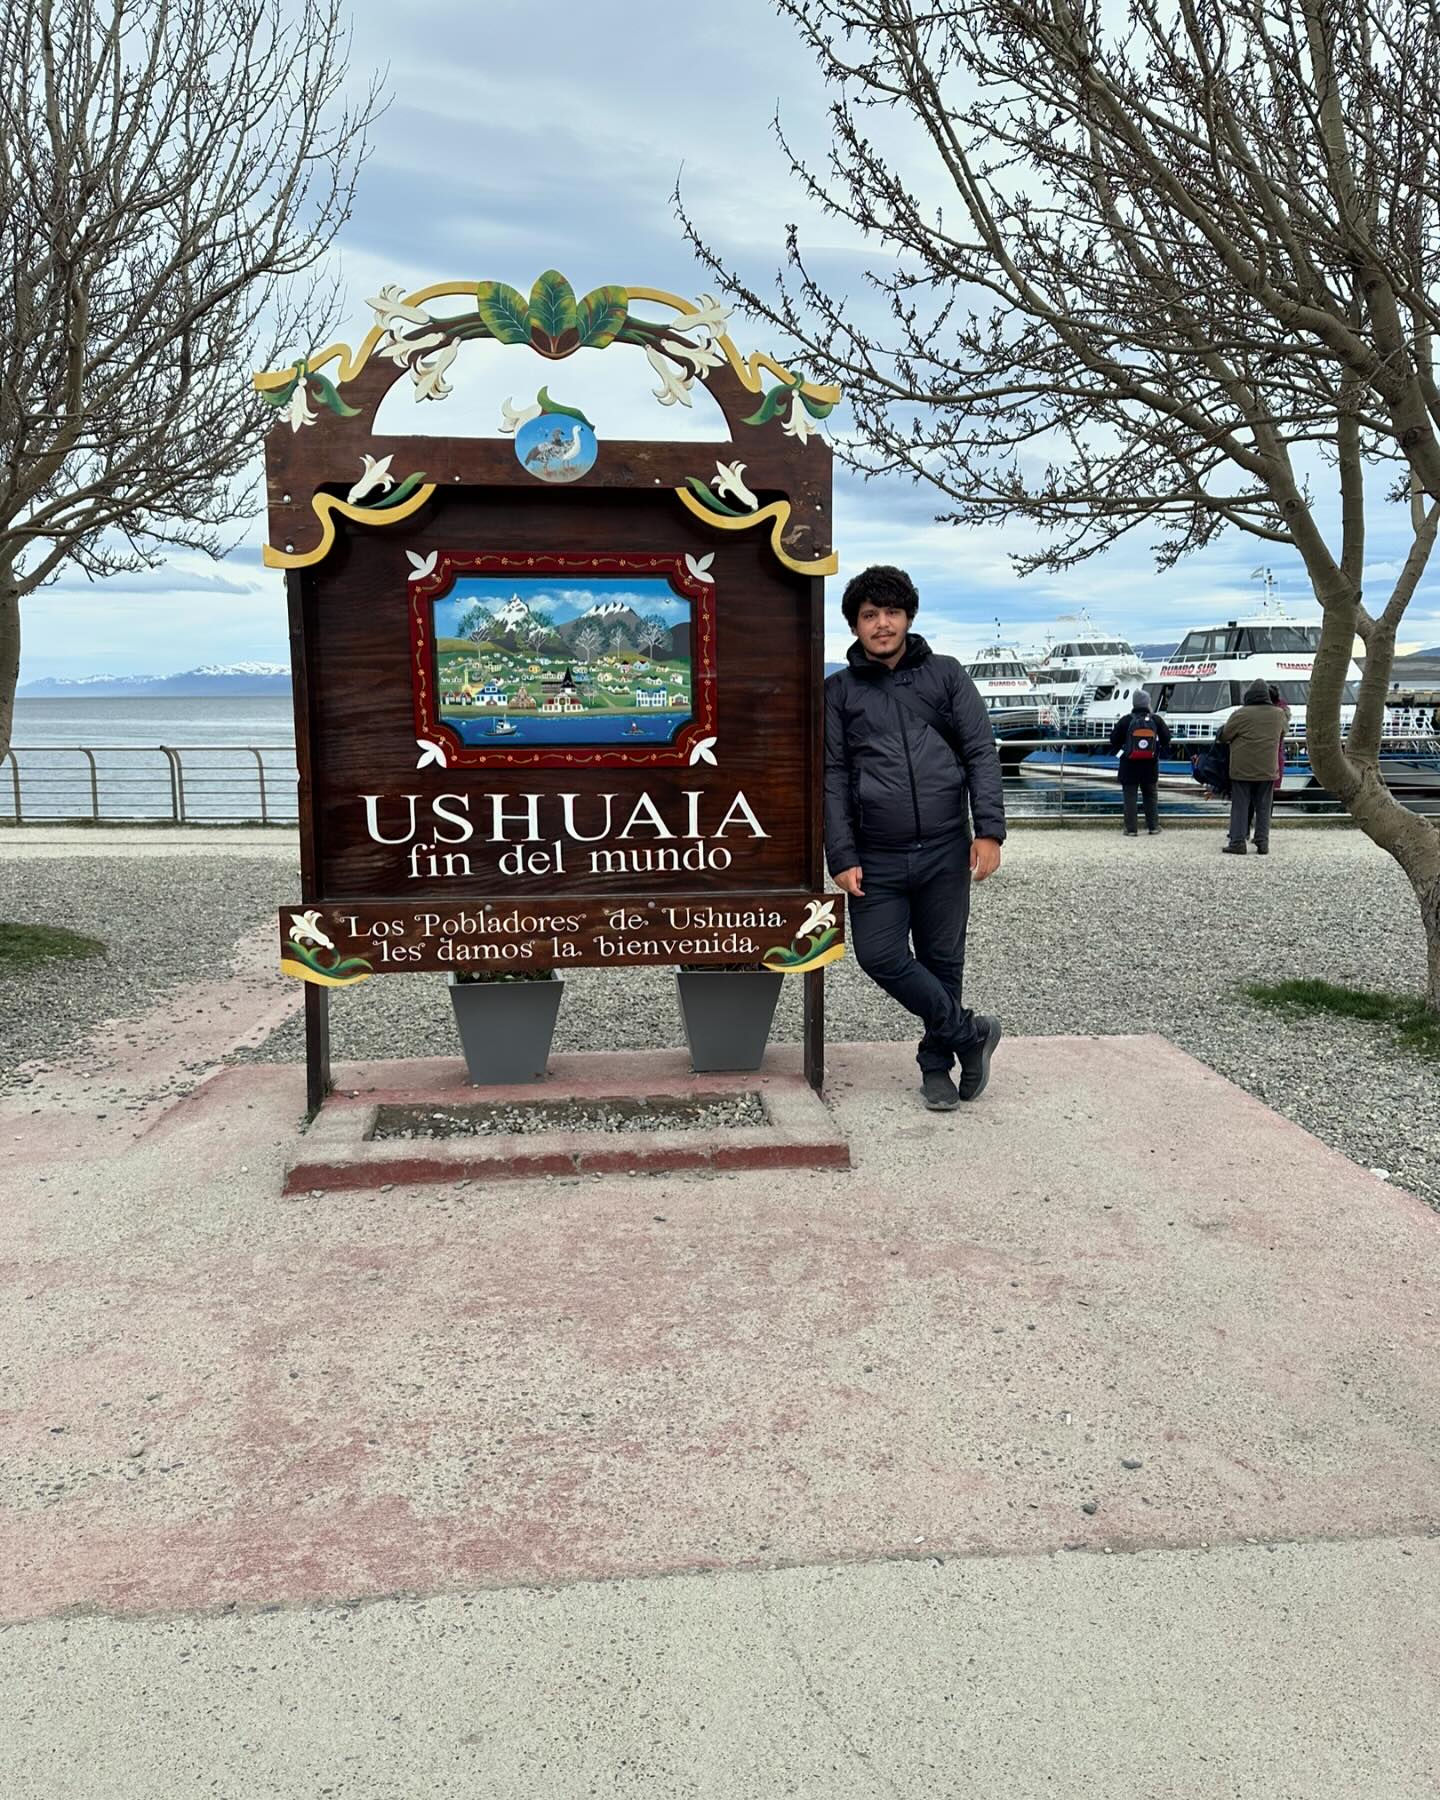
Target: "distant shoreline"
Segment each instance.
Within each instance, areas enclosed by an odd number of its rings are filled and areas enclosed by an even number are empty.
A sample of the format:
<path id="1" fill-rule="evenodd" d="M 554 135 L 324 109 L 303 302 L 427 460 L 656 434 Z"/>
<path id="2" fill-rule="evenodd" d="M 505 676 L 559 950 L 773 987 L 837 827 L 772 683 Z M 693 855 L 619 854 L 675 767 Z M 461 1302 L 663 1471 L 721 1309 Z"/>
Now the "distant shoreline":
<path id="1" fill-rule="evenodd" d="M 87 704 L 107 700 L 168 699 L 185 700 L 208 699 L 290 699 L 293 693 L 289 676 L 282 678 L 219 677 L 206 680 L 191 680 L 185 677 L 157 678 L 151 681 L 128 681 L 120 677 L 111 682 L 81 683 L 40 681 L 21 685 L 16 692 L 16 703 L 61 701 Z"/>

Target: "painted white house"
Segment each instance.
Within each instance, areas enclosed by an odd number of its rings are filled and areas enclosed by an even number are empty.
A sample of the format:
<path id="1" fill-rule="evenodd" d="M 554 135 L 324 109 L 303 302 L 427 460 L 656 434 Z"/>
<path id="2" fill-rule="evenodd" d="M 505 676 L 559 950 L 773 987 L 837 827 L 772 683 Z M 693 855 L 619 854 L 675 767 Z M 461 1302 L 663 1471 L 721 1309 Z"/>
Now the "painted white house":
<path id="1" fill-rule="evenodd" d="M 669 701 L 668 689 L 662 686 L 655 688 L 647 688 L 637 687 L 635 691 L 635 703 L 638 708 L 665 708 Z"/>

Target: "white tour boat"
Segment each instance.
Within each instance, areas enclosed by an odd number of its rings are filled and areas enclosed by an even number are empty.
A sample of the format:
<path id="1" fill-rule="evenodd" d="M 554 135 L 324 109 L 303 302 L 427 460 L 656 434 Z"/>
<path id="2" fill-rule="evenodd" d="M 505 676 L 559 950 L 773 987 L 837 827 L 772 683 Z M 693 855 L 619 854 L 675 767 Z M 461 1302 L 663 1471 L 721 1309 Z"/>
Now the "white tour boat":
<path id="1" fill-rule="evenodd" d="M 1172 755 L 1161 764 L 1160 780 L 1180 787 L 1194 785 L 1189 758 L 1202 744 L 1210 742 L 1256 680 L 1275 686 L 1289 713 L 1282 797 L 1322 791 L 1311 770 L 1305 739 L 1309 685 L 1320 638 L 1320 624 L 1288 614 L 1280 605 L 1267 601 L 1259 613 L 1190 631 L 1145 685 L 1173 735 Z M 1440 744 L 1429 709 L 1395 703 L 1386 706 L 1380 754 L 1382 776 L 1396 794 L 1440 797 Z M 1130 697 L 1118 691 L 1101 706 L 1089 704 L 1080 719 L 1061 724 L 1066 737 L 1097 739 L 1107 735 L 1116 718 L 1130 710 Z M 1066 751 L 1066 773 L 1115 775 L 1116 758 L 1107 751 Z M 1361 669 L 1351 660 L 1341 712 L 1342 730 L 1348 729 L 1354 715 Z"/>
<path id="2" fill-rule="evenodd" d="M 997 641 L 962 662 L 986 706 L 1003 765 L 1012 766 L 1028 756 L 1035 739 L 1054 735 L 1055 724 L 1052 709 L 1038 698 L 1031 676 L 1018 652 Z"/>
<path id="3" fill-rule="evenodd" d="M 1058 641 L 1049 638 L 1031 669 L 1037 699 L 1051 710 L 1058 729 L 1066 736 L 1094 736 L 1107 733 L 1117 718 L 1129 712 L 1132 695 L 1153 674 L 1153 666 L 1142 659 L 1129 640 L 1099 632 L 1083 612 L 1073 621 L 1074 631 Z"/>

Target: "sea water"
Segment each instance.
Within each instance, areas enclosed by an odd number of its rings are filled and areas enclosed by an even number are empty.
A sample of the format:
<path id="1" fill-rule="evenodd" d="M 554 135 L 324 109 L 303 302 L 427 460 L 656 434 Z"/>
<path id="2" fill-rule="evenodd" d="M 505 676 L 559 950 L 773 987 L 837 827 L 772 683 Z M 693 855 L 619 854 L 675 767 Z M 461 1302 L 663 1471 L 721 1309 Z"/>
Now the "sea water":
<path id="1" fill-rule="evenodd" d="M 260 769 L 264 772 L 264 816 L 274 822 L 293 822 L 296 816 L 293 710 L 288 696 L 22 699 L 16 702 L 15 757 L 0 763 L 0 822 L 14 819 L 17 770 L 24 819 L 102 818 L 170 819 L 181 809 L 186 819 L 236 821 L 261 818 Z M 1005 772 L 1006 807 L 1012 817 L 1118 814 L 1121 794 L 1114 781 L 1064 781 L 1052 770 L 1028 770 L 1023 766 Z M 616 742 L 665 742 L 677 724 L 675 715 L 616 714 Z M 597 724 L 594 719 L 516 719 L 517 736 L 494 741 L 524 744 L 528 725 L 543 726 L 546 738 L 574 741 Z M 1219 813 L 1222 809 L 1196 795 L 1166 790 L 1161 797 L 1162 812 Z M 632 720 L 641 725 L 643 734 L 625 734 Z M 723 711 L 719 731 L 722 752 L 725 740 Z"/>

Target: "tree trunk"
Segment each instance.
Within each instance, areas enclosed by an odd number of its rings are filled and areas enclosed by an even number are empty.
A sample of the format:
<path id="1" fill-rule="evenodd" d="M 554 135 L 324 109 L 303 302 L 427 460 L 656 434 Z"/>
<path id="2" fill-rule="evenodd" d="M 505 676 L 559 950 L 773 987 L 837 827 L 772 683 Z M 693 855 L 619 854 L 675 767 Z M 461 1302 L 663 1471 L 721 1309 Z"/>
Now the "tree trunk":
<path id="1" fill-rule="evenodd" d="M 1421 910 L 1427 941 L 1427 1004 L 1433 1013 L 1440 1016 L 1440 870 L 1428 896 L 1421 895 Z"/>
<path id="2" fill-rule="evenodd" d="M 1323 607 L 1322 640 L 1313 665 L 1306 718 L 1306 742 L 1315 774 L 1371 840 L 1401 864 L 1416 894 L 1427 945 L 1426 1004 L 1440 1015 L 1440 827 L 1396 800 L 1382 779 L 1379 766 L 1384 687 L 1393 653 L 1393 629 L 1381 635 L 1377 663 L 1362 683 L 1361 704 L 1349 742 L 1342 736 L 1340 719 L 1344 684 L 1350 663 L 1356 608 L 1348 593 L 1316 581 L 1316 594 Z"/>
<path id="3" fill-rule="evenodd" d="M 20 628 L 19 593 L 13 581 L 0 583 L 0 758 L 4 758 L 12 742 L 15 691 L 18 681 L 21 633 Z"/>
<path id="4" fill-rule="evenodd" d="M 1347 810 L 1367 836 L 1396 860 L 1406 872 L 1416 895 L 1426 939 L 1427 970 L 1426 997 L 1430 1010 L 1440 1016 L 1440 827 L 1398 802 L 1385 785 L 1376 766 L 1363 770 L 1358 788 L 1347 802 Z"/>

